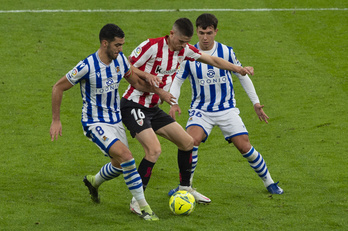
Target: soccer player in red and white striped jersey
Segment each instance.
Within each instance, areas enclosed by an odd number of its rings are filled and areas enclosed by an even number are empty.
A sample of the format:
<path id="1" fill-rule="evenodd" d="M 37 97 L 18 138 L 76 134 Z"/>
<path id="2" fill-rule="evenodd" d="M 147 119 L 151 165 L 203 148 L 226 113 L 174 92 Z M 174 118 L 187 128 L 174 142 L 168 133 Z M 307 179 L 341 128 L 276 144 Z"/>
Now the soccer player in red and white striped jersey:
<path id="1" fill-rule="evenodd" d="M 180 176 L 180 180 L 179 189 L 188 191 L 192 193 L 198 203 L 210 203 L 211 200 L 191 188 L 190 181 L 192 162 L 193 139 L 177 122 L 157 106 L 163 102 L 158 95 L 154 93 L 143 92 L 129 85 L 121 100 L 121 110 L 123 121 L 134 139 L 134 136 L 142 145 L 145 152 L 145 156 L 139 165 L 138 170 L 143 182 L 143 186 L 145 190 L 150 178 L 152 170 L 161 152 L 161 147 L 157 135 L 162 136 L 177 145 L 178 149 L 178 161 Z M 153 39 L 148 39 L 142 43 L 134 50 L 129 58 L 130 63 L 135 67 L 147 73 L 157 76 L 161 81 L 158 87 L 168 92 L 180 64 L 185 60 L 195 61 L 195 60 L 215 66 L 221 69 L 237 72 L 243 75 L 248 74 L 253 74 L 253 68 L 237 66 L 225 60 L 202 53 L 196 48 L 189 44 L 193 34 L 193 26 L 191 21 L 186 18 L 179 18 L 175 22 L 169 35 Z M 130 208 L 133 212 L 138 213 L 137 202 L 132 200 Z"/>

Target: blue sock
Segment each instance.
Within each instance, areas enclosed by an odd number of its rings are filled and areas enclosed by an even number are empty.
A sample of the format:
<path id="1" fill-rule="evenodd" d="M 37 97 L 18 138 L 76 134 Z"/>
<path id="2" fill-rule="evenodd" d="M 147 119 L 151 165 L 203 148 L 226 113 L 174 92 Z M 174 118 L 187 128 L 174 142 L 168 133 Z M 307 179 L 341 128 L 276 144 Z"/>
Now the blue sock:
<path id="1" fill-rule="evenodd" d="M 123 173 L 122 169 L 117 168 L 112 165 L 110 161 L 109 163 L 105 164 L 96 175 L 95 177 L 95 181 L 96 187 L 99 187 L 102 183 L 106 181 L 111 180 L 117 177 L 121 174 Z"/>
<path id="2" fill-rule="evenodd" d="M 121 166 L 123 170 L 123 174 L 125 182 L 128 188 L 132 194 L 134 198 L 138 201 L 143 200 L 145 199 L 144 194 L 143 186 L 141 178 L 136 168 L 135 162 L 134 158 L 130 160 L 122 163 L 121 162 Z"/>
<path id="3" fill-rule="evenodd" d="M 250 165 L 262 180 L 265 186 L 266 187 L 274 182 L 271 177 L 267 167 L 266 163 L 263 158 L 261 154 L 254 149 L 252 146 L 248 153 L 243 154 L 243 157 L 247 159 Z"/>

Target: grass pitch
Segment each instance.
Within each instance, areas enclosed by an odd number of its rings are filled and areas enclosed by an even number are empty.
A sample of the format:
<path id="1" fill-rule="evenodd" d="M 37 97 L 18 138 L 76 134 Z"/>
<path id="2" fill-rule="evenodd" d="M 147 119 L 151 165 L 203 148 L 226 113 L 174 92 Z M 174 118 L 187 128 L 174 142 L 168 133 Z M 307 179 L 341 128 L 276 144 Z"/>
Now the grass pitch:
<path id="1" fill-rule="evenodd" d="M 346 74 L 348 69 L 347 60 L 348 3 L 343 1 L 255 1 L 201 1 L 198 7 L 194 1 L 130 1 L 73 1 L 65 1 L 15 1 L 0 4 L 0 15 L 0 104 L 1 147 L 0 164 L 0 230 L 253 230 L 346 230 L 348 217 L 347 188 L 348 145 L 347 102 L 348 86 Z M 207 142 L 200 146 L 198 163 L 194 183 L 198 190 L 212 199 L 211 205 L 206 206 L 198 205 L 193 213 L 188 217 L 175 216 L 169 211 L 167 192 L 178 184 L 178 173 L 176 161 L 176 146 L 161 138 L 163 152 L 153 171 L 153 175 L 146 193 L 147 200 L 160 219 L 158 223 L 147 223 L 129 212 L 128 208 L 131 196 L 121 178 L 106 183 L 100 188 L 101 204 L 95 205 L 90 201 L 88 193 L 82 181 L 84 175 L 95 173 L 108 161 L 94 144 L 83 136 L 80 120 L 82 102 L 78 86 L 65 93 L 61 110 L 61 118 L 63 125 L 63 136 L 56 142 L 50 142 L 49 129 L 51 121 L 51 89 L 54 83 L 68 72 L 79 61 L 98 49 L 98 34 L 101 27 L 108 22 L 118 24 L 126 33 L 125 55 L 129 54 L 143 40 L 168 34 L 172 23 L 179 17 L 188 17 L 193 21 L 204 11 L 134 12 L 11 12 L 8 10 L 32 10 L 139 9 L 227 9 L 294 9 L 283 11 L 208 11 L 219 17 L 218 41 L 233 46 L 237 56 L 244 65 L 254 66 L 256 74 L 252 79 L 265 110 L 270 118 L 268 125 L 259 122 L 245 93 L 237 80 L 235 84 L 237 104 L 250 134 L 251 143 L 262 153 L 274 180 L 279 182 L 285 193 L 281 195 L 269 195 L 261 181 L 233 146 L 227 144 L 218 128 L 214 129 Z M 184 113 L 177 121 L 185 127 L 190 96 L 188 81 L 186 81 L 180 101 Z M 139 143 L 129 136 L 130 147 L 138 165 L 143 157 L 143 151 Z M 120 93 L 125 90 L 127 84 L 124 80 Z M 192 43 L 196 43 L 198 38 L 194 35 Z M 162 105 L 165 111 L 169 110 L 168 105 Z M 339 8 L 327 10 L 321 8 Z"/>

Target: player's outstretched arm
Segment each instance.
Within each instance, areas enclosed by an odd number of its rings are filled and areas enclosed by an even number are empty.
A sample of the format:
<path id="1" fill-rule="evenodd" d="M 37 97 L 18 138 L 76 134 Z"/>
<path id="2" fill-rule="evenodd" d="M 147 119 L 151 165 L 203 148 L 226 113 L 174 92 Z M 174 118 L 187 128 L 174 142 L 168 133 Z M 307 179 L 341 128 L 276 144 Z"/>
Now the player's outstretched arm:
<path id="1" fill-rule="evenodd" d="M 62 125 L 60 119 L 60 108 L 64 91 L 70 89 L 73 85 L 67 80 L 66 76 L 64 76 L 53 86 L 52 93 L 52 121 L 51 125 L 50 130 L 51 141 L 54 141 L 54 139 L 58 139 L 59 136 L 62 136 Z"/>
<path id="2" fill-rule="evenodd" d="M 201 57 L 196 61 L 198 61 L 217 67 L 217 68 L 231 71 L 239 73 L 242 75 L 246 75 L 247 74 L 252 75 L 254 74 L 254 70 L 253 67 L 247 66 L 249 67 L 242 67 L 234 64 L 223 59 L 222 58 L 208 55 L 209 54 L 202 53 Z"/>
<path id="3" fill-rule="evenodd" d="M 256 113 L 257 114 L 260 121 L 265 121 L 268 125 L 268 120 L 269 118 L 263 110 L 264 105 L 260 105 L 260 103 L 256 103 L 255 105 L 254 103 L 254 109 Z"/>

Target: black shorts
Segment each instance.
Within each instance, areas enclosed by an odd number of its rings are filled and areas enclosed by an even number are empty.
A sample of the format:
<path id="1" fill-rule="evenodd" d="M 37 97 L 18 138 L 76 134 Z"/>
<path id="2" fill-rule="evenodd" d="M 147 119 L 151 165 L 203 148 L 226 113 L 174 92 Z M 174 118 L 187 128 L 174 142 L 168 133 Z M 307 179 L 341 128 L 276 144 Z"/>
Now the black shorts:
<path id="1" fill-rule="evenodd" d="M 121 110 L 122 120 L 125 125 L 130 132 L 131 136 L 134 138 L 136 134 L 148 128 L 152 128 L 155 131 L 171 123 L 175 122 L 175 120 L 162 110 L 158 107 L 148 108 L 141 105 L 130 100 L 123 98 L 122 97 L 120 105 Z"/>

